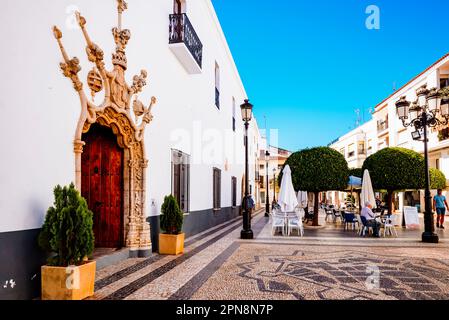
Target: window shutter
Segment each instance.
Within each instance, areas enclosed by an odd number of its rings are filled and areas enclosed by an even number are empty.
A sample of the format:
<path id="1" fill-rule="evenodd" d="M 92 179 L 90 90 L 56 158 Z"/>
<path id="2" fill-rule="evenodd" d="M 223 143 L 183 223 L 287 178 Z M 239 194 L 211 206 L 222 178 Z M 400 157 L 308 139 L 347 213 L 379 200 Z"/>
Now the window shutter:
<path id="1" fill-rule="evenodd" d="M 180 202 L 181 197 L 180 196 L 180 166 L 178 163 L 174 162 L 173 169 L 173 195 L 177 200 L 180 205 L 181 205 Z"/>
<path id="2" fill-rule="evenodd" d="M 214 168 L 213 171 L 213 208 L 216 209 L 220 209 L 221 207 L 221 170 Z"/>
<path id="3" fill-rule="evenodd" d="M 180 209 L 184 212 L 189 212 L 189 203 L 190 197 L 189 193 L 190 187 L 190 173 L 189 156 L 177 150 L 173 150 L 172 155 L 172 193 L 178 202 Z"/>
<path id="4" fill-rule="evenodd" d="M 185 204 L 186 212 L 189 212 L 190 210 L 190 171 L 190 162 L 189 160 L 185 167 L 186 169 L 186 189 Z"/>
<path id="5" fill-rule="evenodd" d="M 236 177 L 232 177 L 231 188 L 232 202 L 232 206 L 235 207 L 236 207 L 237 203 L 236 199 L 237 193 L 236 189 L 237 181 Z"/>
<path id="6" fill-rule="evenodd" d="M 221 172 L 222 171 L 218 170 L 218 208 L 221 208 Z"/>
<path id="7" fill-rule="evenodd" d="M 180 207 L 183 212 L 186 212 L 186 185 L 185 187 L 186 181 L 186 171 L 185 164 L 180 164 Z"/>

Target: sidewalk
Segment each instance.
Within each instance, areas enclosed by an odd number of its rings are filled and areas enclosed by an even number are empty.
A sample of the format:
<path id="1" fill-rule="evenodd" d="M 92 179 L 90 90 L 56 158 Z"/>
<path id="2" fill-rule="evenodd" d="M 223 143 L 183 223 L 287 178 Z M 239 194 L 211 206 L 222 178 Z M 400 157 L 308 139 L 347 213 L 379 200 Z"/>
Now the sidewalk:
<path id="1" fill-rule="evenodd" d="M 255 240 L 239 240 L 242 222 L 240 217 L 188 239 L 184 255 L 174 257 L 155 255 L 147 259 L 130 259 L 97 272 L 96 293 L 93 299 L 173 299 L 177 300 L 200 299 L 266 299 L 442 299 L 449 298 L 449 277 L 448 242 L 437 244 L 422 244 L 418 238 L 406 237 L 395 239 L 375 239 L 352 236 L 332 226 L 321 230 L 306 230 L 305 238 L 272 237 L 268 218 L 264 218 L 262 209 L 252 220 Z M 367 282 L 373 274 L 378 276 L 378 281 L 367 287 Z"/>

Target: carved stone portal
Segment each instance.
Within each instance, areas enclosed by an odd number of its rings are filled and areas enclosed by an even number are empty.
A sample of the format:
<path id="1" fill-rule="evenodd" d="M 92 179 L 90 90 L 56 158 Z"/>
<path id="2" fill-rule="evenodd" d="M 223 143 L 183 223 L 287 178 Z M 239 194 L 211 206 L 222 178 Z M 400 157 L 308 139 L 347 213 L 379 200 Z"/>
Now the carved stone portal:
<path id="1" fill-rule="evenodd" d="M 147 72 L 143 69 L 140 75 L 133 76 L 133 85 L 128 86 L 125 77 L 125 72 L 127 68 L 126 46 L 131 37 L 129 29 L 122 29 L 122 13 L 128 8 L 125 0 L 118 0 L 118 26 L 112 29 L 113 37 L 117 48 L 112 55 L 113 71 L 105 70 L 104 54 L 101 48 L 90 40 L 86 27 L 86 19 L 76 12 L 77 20 L 82 31 L 87 44 L 86 53 L 89 60 L 94 66 L 88 74 L 87 81 L 91 96 L 89 100 L 83 89 L 83 84 L 77 75 L 81 69 L 78 58 L 69 58 L 62 43 L 62 32 L 55 26 L 53 32 L 61 51 L 64 61 L 60 65 L 63 75 L 71 80 L 75 89 L 79 94 L 81 105 L 81 111 L 76 130 L 74 143 L 75 163 L 75 185 L 81 191 L 81 155 L 85 144 L 82 140 L 82 134 L 88 132 L 92 124 L 96 123 L 111 128 L 116 136 L 118 143 L 125 151 L 124 184 L 124 237 L 126 246 L 142 255 L 148 254 L 151 250 L 150 225 L 146 222 L 145 203 L 146 169 L 149 164 L 145 157 L 144 136 L 145 126 L 152 121 L 153 117 L 151 111 L 157 100 L 153 96 L 147 108 L 137 97 L 146 84 Z M 104 90 L 105 97 L 101 105 L 94 105 L 95 94 Z M 133 108 L 134 118 L 131 114 L 130 107 L 133 96 Z"/>

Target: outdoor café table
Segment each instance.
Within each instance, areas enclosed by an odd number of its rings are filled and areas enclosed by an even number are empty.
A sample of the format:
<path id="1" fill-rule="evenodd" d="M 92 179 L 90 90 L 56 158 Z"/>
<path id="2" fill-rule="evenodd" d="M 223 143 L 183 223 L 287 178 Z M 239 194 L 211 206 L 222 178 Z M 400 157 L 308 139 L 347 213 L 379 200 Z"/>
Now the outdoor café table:
<path id="1" fill-rule="evenodd" d="M 383 224 L 383 222 L 384 224 L 386 219 L 385 215 L 376 215 L 375 218 L 377 220 Z"/>

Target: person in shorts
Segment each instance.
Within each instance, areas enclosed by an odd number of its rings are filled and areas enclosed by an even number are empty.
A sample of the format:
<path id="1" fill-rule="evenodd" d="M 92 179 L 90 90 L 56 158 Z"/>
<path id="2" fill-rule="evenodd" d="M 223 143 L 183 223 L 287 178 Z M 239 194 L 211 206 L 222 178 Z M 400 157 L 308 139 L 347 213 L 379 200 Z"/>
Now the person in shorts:
<path id="1" fill-rule="evenodd" d="M 448 210 L 448 204 L 446 200 L 446 197 L 442 195 L 442 190 L 438 188 L 437 195 L 434 197 L 433 202 L 433 209 L 436 210 L 437 216 L 437 220 L 436 224 L 437 228 L 445 229 L 444 228 L 444 222 L 446 211 L 447 208 Z"/>

